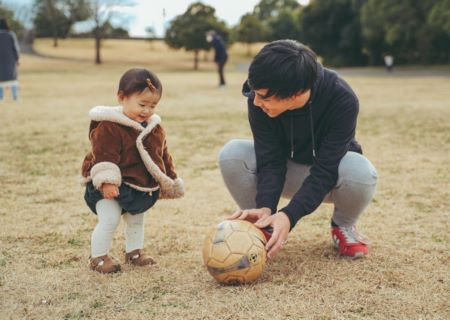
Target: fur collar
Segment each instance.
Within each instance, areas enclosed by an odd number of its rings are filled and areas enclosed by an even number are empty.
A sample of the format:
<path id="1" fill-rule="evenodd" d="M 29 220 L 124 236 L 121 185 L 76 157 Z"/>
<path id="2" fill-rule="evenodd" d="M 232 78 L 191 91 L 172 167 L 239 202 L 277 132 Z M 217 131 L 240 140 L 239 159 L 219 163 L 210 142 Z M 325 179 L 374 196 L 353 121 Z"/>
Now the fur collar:
<path id="1" fill-rule="evenodd" d="M 180 178 L 172 179 L 163 172 L 161 170 L 155 163 L 145 148 L 143 142 L 145 138 L 155 127 L 161 123 L 161 118 L 156 114 L 150 117 L 147 127 L 144 128 L 141 124 L 127 117 L 123 112 L 123 108 L 120 106 L 113 107 L 103 106 L 96 106 L 88 113 L 92 121 L 109 121 L 133 128 L 141 132 L 136 139 L 136 146 L 143 162 L 147 170 L 159 184 L 161 191 L 160 198 L 178 198 L 184 195 L 184 189 L 183 182 Z"/>
<path id="2" fill-rule="evenodd" d="M 149 132 L 157 125 L 161 123 L 161 119 L 156 113 L 148 120 L 148 124 L 145 129 L 140 123 L 129 118 L 124 114 L 122 106 L 108 107 L 110 106 L 96 106 L 90 110 L 89 115 L 90 119 L 94 121 L 108 121 L 120 124 L 126 126 L 131 127 L 139 131 L 144 131 Z"/>

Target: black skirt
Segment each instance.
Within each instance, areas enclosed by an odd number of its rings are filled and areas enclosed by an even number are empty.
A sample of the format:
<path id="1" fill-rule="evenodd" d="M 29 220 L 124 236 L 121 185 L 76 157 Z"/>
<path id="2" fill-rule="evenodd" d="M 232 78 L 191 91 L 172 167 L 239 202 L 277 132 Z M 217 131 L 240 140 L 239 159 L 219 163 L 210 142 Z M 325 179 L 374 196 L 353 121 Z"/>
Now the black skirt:
<path id="1" fill-rule="evenodd" d="M 125 184 L 121 184 L 119 187 L 119 196 L 114 199 L 118 202 L 122 209 L 122 214 L 127 212 L 131 214 L 139 214 L 144 212 L 151 208 L 155 204 L 159 197 L 160 190 L 153 191 L 151 195 L 147 192 L 138 191 Z M 97 214 L 96 209 L 96 203 L 104 198 L 101 192 L 95 188 L 91 181 L 86 185 L 86 189 L 84 197 L 86 203 L 93 213 Z"/>

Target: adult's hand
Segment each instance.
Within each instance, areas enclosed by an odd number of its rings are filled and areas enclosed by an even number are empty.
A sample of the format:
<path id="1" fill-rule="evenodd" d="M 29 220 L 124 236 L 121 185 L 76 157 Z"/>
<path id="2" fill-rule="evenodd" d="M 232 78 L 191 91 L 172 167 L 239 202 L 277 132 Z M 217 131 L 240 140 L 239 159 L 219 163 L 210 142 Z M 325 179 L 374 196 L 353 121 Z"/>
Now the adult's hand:
<path id="1" fill-rule="evenodd" d="M 250 222 L 255 223 L 262 220 L 271 215 L 271 209 L 269 208 L 263 207 L 265 208 L 239 210 L 235 212 L 229 217 L 226 219 L 230 220 L 234 220 L 237 219 L 242 220 L 246 220 Z"/>
<path id="2" fill-rule="evenodd" d="M 268 226 L 272 226 L 273 232 L 271 237 L 266 245 L 266 249 L 268 252 L 267 257 L 270 259 L 276 256 L 277 253 L 282 249 L 284 245 L 287 240 L 290 229 L 290 221 L 288 217 L 285 213 L 280 211 L 275 214 L 267 216 L 259 220 L 254 224 L 259 228 L 263 228 Z"/>
<path id="3" fill-rule="evenodd" d="M 119 195 L 119 191 L 118 187 L 114 184 L 104 183 L 101 188 L 102 188 L 103 197 L 106 199 L 112 199 L 118 196 Z"/>

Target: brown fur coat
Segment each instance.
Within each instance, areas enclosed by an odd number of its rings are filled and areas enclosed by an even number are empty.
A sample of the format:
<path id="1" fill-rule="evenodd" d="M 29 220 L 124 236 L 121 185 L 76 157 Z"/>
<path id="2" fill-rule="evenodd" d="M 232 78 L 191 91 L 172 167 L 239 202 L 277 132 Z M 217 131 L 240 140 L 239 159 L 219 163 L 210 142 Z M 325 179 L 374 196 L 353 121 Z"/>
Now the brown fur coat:
<path id="1" fill-rule="evenodd" d="M 139 123 L 125 116 L 122 111 L 122 107 L 109 107 L 99 106 L 92 109 L 89 114 L 91 119 L 89 134 L 92 148 L 83 161 L 82 174 L 85 183 L 92 181 L 95 188 L 100 189 L 103 183 L 110 183 L 119 186 L 124 183 L 137 190 L 149 192 L 161 189 L 160 198 L 178 198 L 184 195 L 183 181 L 177 177 L 171 156 L 167 148 L 164 130 L 160 124 L 162 119 L 156 114 L 149 119 L 146 129 Z"/>

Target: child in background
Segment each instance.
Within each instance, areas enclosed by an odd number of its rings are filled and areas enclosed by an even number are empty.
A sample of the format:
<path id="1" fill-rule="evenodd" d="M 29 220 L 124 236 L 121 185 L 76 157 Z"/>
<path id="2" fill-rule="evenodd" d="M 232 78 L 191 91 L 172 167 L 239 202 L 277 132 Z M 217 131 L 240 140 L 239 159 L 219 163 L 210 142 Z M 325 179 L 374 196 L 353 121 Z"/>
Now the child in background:
<path id="1" fill-rule="evenodd" d="M 110 273 L 120 271 L 120 264 L 108 254 L 113 237 L 122 216 L 126 223 L 125 237 L 126 239 L 125 262 L 137 266 L 145 266 L 153 264 L 154 260 L 142 251 L 144 242 L 144 212 L 151 208 L 159 198 L 178 198 L 184 195 L 183 182 L 176 174 L 171 156 L 166 145 L 165 132 L 161 125 L 161 119 L 154 111 L 163 91 L 161 83 L 155 74 L 145 69 L 130 69 L 124 73 L 120 81 L 117 95 L 120 106 L 112 107 L 96 106 L 89 113 L 91 120 L 89 135 L 92 148 L 83 161 L 82 174 L 86 183 L 85 200 L 90 209 L 98 216 L 98 222 L 92 234 L 91 247 L 90 268 L 101 273 Z"/>

